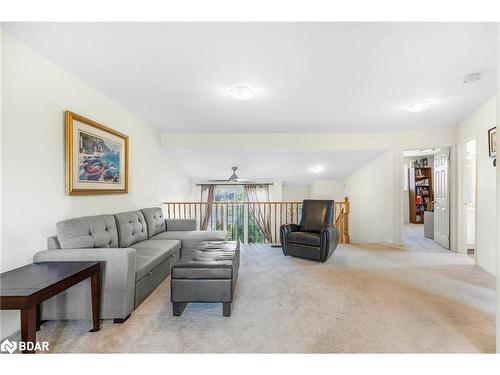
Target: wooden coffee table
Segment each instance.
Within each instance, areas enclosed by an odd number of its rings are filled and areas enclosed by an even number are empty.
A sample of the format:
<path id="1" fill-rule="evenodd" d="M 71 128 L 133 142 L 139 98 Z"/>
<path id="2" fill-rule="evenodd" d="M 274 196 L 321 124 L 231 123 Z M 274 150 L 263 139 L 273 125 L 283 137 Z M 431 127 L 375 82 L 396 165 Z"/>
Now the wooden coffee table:
<path id="1" fill-rule="evenodd" d="M 91 281 L 92 314 L 93 322 L 93 328 L 91 332 L 99 331 L 100 327 L 99 315 L 101 291 L 101 278 L 102 262 L 44 262 L 40 263 L 34 263 L 0 274 L 0 309 L 5 310 L 21 310 L 21 341 L 36 343 L 36 332 L 40 326 L 40 304 L 44 301 L 90 277 Z M 34 351 L 27 350 L 22 353 L 33 353 Z"/>

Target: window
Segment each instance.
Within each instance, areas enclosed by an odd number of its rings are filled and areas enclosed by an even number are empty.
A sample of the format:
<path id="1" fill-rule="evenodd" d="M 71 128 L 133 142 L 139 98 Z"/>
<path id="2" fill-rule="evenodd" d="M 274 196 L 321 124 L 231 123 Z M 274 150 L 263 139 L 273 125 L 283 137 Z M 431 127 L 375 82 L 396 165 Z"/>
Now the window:
<path id="1" fill-rule="evenodd" d="M 243 185 L 214 185 L 213 201 L 210 218 L 208 225 L 208 230 L 228 230 L 231 240 L 239 240 L 240 242 L 261 243 L 265 243 L 265 237 L 260 228 L 253 214 L 251 205 L 241 203 L 246 201 L 245 190 Z"/>
<path id="2" fill-rule="evenodd" d="M 214 201 L 219 202 L 240 202 L 245 200 L 245 196 L 243 186 L 239 186 L 231 185 L 227 186 L 221 185 L 217 185 L 219 186 L 215 186 L 214 193 Z"/>

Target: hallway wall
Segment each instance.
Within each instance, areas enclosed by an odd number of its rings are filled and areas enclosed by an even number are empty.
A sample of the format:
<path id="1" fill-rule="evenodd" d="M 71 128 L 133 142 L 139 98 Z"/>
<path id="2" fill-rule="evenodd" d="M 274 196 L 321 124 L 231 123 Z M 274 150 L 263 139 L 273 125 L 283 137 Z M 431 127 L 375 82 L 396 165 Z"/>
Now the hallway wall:
<path id="1" fill-rule="evenodd" d="M 457 140 L 459 144 L 465 143 L 472 138 L 476 138 L 477 154 L 477 169 L 476 226 L 476 239 L 477 265 L 494 275 L 496 274 L 496 245 L 497 241 L 496 234 L 496 198 L 497 192 L 496 175 L 497 171 L 488 155 L 488 129 L 495 127 L 497 116 L 497 97 L 493 97 L 485 103 L 462 122 L 458 126 Z M 463 204 L 461 196 L 457 196 L 457 208 L 462 208 Z"/>
<path id="2" fill-rule="evenodd" d="M 393 211 L 393 201 L 394 195 L 392 174 L 393 172 L 393 155 L 391 151 L 388 151 L 383 154 L 356 172 L 345 180 L 345 193 L 349 197 L 351 204 L 351 210 L 350 217 L 355 218 L 350 221 L 350 235 L 352 243 L 367 242 L 373 243 L 378 242 L 394 242 L 393 233 L 393 218 L 391 214 Z"/>

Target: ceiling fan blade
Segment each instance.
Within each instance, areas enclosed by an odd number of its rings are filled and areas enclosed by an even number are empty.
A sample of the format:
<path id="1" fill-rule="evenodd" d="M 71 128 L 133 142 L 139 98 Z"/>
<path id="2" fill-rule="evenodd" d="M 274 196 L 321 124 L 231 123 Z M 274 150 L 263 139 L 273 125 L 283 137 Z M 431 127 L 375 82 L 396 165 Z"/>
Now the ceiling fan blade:
<path id="1" fill-rule="evenodd" d="M 223 179 L 215 179 L 211 180 L 206 180 L 206 182 L 228 182 L 231 180 Z"/>

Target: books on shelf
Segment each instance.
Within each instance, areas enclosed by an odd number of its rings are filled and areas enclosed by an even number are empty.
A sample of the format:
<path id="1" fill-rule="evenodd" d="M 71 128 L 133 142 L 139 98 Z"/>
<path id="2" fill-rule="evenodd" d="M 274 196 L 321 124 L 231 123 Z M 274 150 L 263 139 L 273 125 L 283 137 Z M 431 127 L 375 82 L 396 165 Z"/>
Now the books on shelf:
<path id="1" fill-rule="evenodd" d="M 418 186 L 429 186 L 429 179 L 427 178 L 424 179 L 419 181 L 416 181 L 415 185 Z"/>
<path id="2" fill-rule="evenodd" d="M 419 195 L 426 196 L 424 195 L 429 195 L 429 187 L 427 186 L 416 186 L 416 194 Z"/>
<path id="3" fill-rule="evenodd" d="M 413 161 L 409 173 L 409 208 L 410 222 L 420 224 L 424 223 L 424 212 L 427 211 L 433 212 L 433 195 L 432 176 L 433 178 L 431 163 L 429 163 L 427 158 Z"/>
<path id="4" fill-rule="evenodd" d="M 419 168 L 424 168 L 428 167 L 428 158 L 423 158 L 421 159 L 413 160 L 411 163 L 412 168 L 418 169 Z"/>

